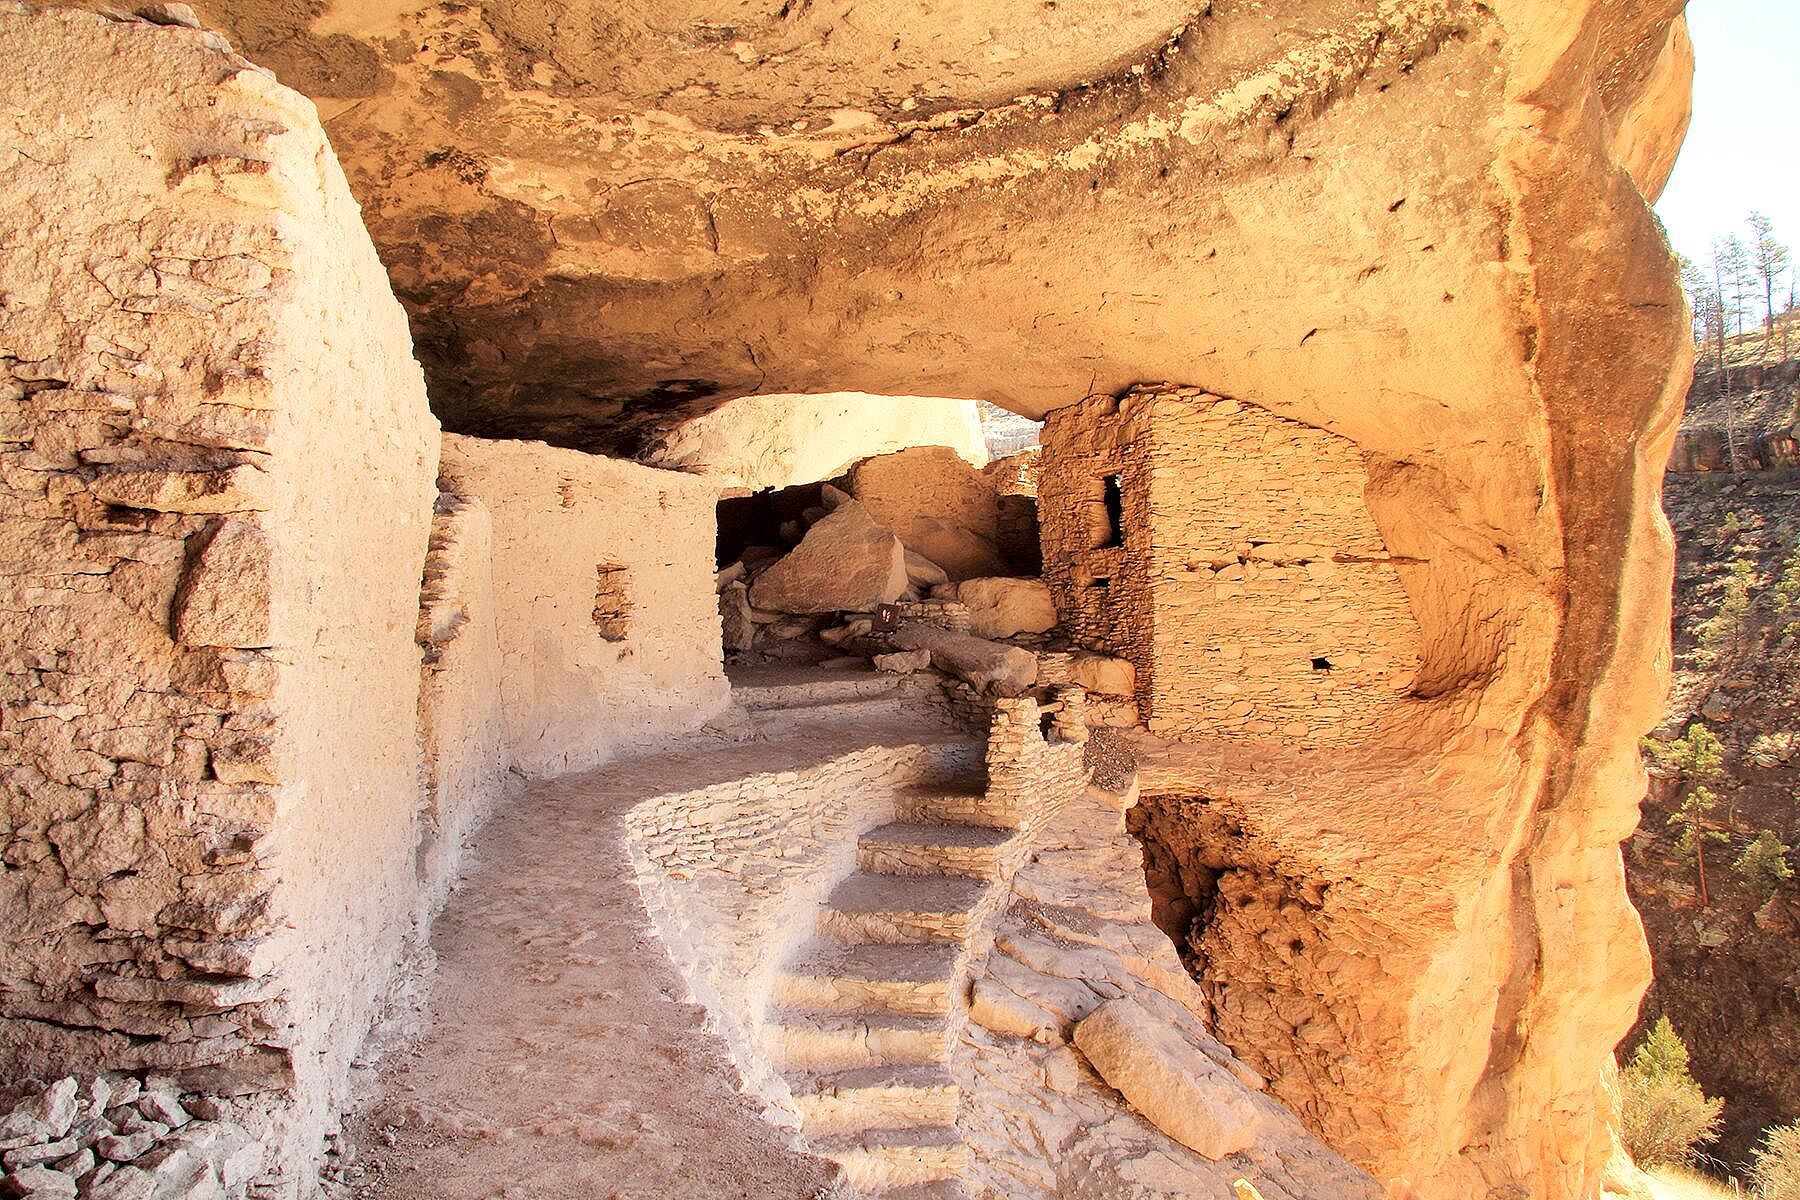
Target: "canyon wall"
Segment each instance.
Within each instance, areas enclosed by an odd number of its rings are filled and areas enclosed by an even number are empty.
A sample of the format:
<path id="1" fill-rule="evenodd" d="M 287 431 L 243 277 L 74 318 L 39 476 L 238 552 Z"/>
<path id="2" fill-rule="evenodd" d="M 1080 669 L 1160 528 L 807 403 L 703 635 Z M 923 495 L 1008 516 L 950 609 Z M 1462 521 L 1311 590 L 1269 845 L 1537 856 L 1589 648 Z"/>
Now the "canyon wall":
<path id="1" fill-rule="evenodd" d="M 291 1148 L 308 1155 L 413 931 L 412 856 L 416 841 L 418 648 L 413 639 L 439 441 L 401 312 L 309 103 L 199 31 L 5 8 L 0 38 L 14 53 L 0 171 L 0 401 L 4 414 L 4 722 L 6 872 L 0 876 L 0 1074 L 147 1066 L 178 1072 L 184 1089 L 290 1096 Z"/>
<path id="2" fill-rule="evenodd" d="M 836 479 L 862 460 L 918 446 L 944 446 L 977 467 L 987 464 L 987 454 L 976 406 L 968 401 L 930 398 L 839 394 L 831 395 L 759 395 L 740 398 L 672 429 L 661 444 L 642 457 L 652 465 L 706 475 L 723 487 L 775 489 Z"/>

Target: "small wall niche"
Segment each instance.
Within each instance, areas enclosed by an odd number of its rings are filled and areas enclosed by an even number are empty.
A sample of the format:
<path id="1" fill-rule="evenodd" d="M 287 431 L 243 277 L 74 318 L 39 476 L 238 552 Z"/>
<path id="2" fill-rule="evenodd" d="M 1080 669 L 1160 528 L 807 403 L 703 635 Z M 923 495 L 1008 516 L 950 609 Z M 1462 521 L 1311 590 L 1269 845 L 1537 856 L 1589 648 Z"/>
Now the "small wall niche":
<path id="1" fill-rule="evenodd" d="M 632 604 L 629 593 L 629 570 L 621 564 L 601 563 L 596 565 L 596 591 L 592 619 L 600 636 L 605 640 L 614 642 L 623 641 L 629 633 Z"/>

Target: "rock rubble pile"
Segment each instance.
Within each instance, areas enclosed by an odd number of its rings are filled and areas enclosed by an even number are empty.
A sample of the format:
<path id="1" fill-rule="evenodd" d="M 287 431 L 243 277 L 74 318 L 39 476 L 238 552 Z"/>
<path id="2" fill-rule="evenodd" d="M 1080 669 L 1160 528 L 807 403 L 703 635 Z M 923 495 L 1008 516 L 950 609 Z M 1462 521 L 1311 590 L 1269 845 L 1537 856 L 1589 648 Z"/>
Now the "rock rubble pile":
<path id="1" fill-rule="evenodd" d="M 20 1097 L 0 1124 L 0 1196 L 17 1200 L 241 1200 L 264 1167 L 264 1149 L 252 1135 L 229 1119 L 225 1102 L 205 1095 L 177 1093 L 172 1077 L 109 1072 L 84 1080 L 66 1076 Z"/>

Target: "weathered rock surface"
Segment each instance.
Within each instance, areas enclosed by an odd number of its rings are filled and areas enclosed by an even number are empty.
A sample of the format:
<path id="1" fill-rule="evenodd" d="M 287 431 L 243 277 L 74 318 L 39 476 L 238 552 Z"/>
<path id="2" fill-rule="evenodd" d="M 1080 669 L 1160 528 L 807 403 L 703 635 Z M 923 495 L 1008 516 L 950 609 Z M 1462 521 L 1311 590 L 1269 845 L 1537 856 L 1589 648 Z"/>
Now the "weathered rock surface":
<path id="1" fill-rule="evenodd" d="M 1008 570 L 997 549 L 998 497 L 990 481 L 963 458 L 945 447 L 923 446 L 863 461 L 851 475 L 850 488 L 877 523 L 894 532 L 906 546 L 942 568 L 954 581 L 1003 574 Z"/>
<path id="2" fill-rule="evenodd" d="M 810 527 L 797 547 L 757 577 L 749 592 L 750 603 L 759 610 L 804 614 L 843 611 L 869 611 L 878 605 L 898 600 L 909 584 L 901 540 L 874 522 L 860 503 L 850 502 L 841 504 Z"/>
<path id="3" fill-rule="evenodd" d="M 1105 655 L 1076 654 L 1071 661 L 1069 671 L 1070 681 L 1080 685 L 1092 694 L 1117 697 L 1131 697 L 1136 691 L 1136 673 L 1130 661 Z"/>
<path id="4" fill-rule="evenodd" d="M 1215 1161 L 1253 1145 L 1260 1122 L 1259 1112 L 1241 1096 L 1241 1089 L 1222 1067 L 1183 1039 L 1178 1030 L 1123 996 L 1107 1002 L 1076 1024 L 1072 1041 L 1103 1079 L 1158 1128 L 1203 1156 Z"/>
<path id="5" fill-rule="evenodd" d="M 956 586 L 955 596 L 970 612 L 971 632 L 985 638 L 1007 638 L 1023 633 L 1045 632 L 1057 624 L 1057 612 L 1048 587 L 1039 579 L 995 577 L 967 579 Z"/>

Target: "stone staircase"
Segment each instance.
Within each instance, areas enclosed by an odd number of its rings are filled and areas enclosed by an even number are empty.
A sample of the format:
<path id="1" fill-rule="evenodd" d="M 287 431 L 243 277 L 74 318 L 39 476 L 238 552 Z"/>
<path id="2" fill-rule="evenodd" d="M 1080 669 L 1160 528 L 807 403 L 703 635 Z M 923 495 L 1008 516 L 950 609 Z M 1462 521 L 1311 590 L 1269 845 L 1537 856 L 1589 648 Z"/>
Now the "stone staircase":
<path id="1" fill-rule="evenodd" d="M 998 887 L 1021 836 L 1010 814 L 988 812 L 984 784 L 974 778 L 919 790 L 901 803 L 897 821 L 863 833 L 857 847 L 857 870 L 840 882 L 819 912 L 816 931 L 777 974 L 760 1034 L 765 1052 L 787 1081 L 808 1148 L 839 1163 L 853 1186 L 885 1200 L 946 1200 L 967 1195 L 961 1182 L 969 1151 L 956 1126 L 960 1094 L 948 1064 L 958 1032 L 969 939 L 999 900 Z"/>

